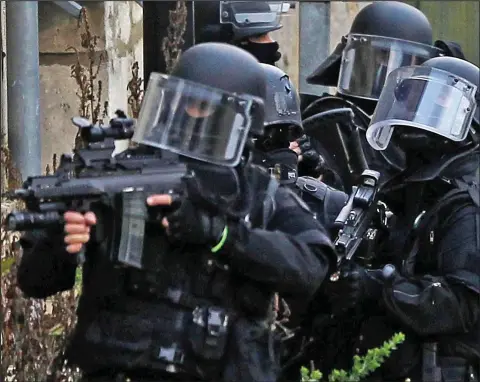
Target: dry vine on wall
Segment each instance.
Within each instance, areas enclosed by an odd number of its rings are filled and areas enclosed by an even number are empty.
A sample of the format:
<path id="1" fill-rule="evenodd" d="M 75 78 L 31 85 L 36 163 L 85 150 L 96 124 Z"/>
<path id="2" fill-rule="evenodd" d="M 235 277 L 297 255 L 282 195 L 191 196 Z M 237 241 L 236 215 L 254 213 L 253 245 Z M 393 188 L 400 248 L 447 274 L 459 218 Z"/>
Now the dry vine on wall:
<path id="1" fill-rule="evenodd" d="M 77 281 L 74 290 L 54 295 L 46 300 L 24 299 L 16 286 L 17 267 L 20 254 L 18 241 L 20 234 L 6 232 L 3 228 L 4 219 L 9 212 L 20 207 L 18 203 L 11 202 L 2 197 L 1 210 L 2 221 L 1 240 L 1 316 L 2 320 L 1 337 L 1 380 L 7 382 L 32 382 L 45 381 L 46 377 L 49 382 L 75 382 L 79 380 L 79 371 L 66 368 L 62 357 L 66 342 L 75 324 L 75 310 L 79 292 L 80 274 L 77 274 Z M 77 95 L 79 99 L 78 114 L 94 122 L 102 123 L 109 105 L 103 99 L 102 81 L 98 77 L 100 68 L 105 59 L 104 54 L 98 52 L 99 37 L 92 34 L 87 13 L 83 8 L 79 22 L 80 45 L 84 53 L 74 47 L 66 48 L 76 54 L 77 61 L 71 68 L 71 74 L 78 86 Z M 187 13 L 185 1 L 178 1 L 175 10 L 170 11 L 170 24 L 167 35 L 162 44 L 168 73 L 180 57 L 186 25 Z M 143 95 L 143 81 L 139 76 L 139 64 L 135 63 L 132 68 L 132 78 L 128 85 L 129 103 L 134 118 L 138 117 Z M 16 172 L 11 167 L 7 148 L 2 144 L 1 156 L 2 168 L 7 168 L 6 175 L 9 189 L 20 186 Z M 46 168 L 47 175 L 53 173 L 57 165 L 57 159 L 54 155 L 52 165 Z M 86 65 L 82 65 L 82 54 L 86 54 Z"/>
<path id="2" fill-rule="evenodd" d="M 162 42 L 162 50 L 165 60 L 167 74 L 170 73 L 180 57 L 184 41 L 183 37 L 186 30 L 188 12 L 186 6 L 185 1 L 177 1 L 175 10 L 169 11 L 169 25 L 167 28 L 167 35 Z"/>
<path id="3" fill-rule="evenodd" d="M 79 380 L 80 373 L 65 366 L 63 354 L 67 340 L 75 324 L 76 317 L 75 312 L 79 292 L 80 274 L 78 272 L 76 286 L 73 290 L 57 294 L 45 300 L 24 299 L 16 285 L 16 275 L 20 254 L 18 241 L 20 234 L 7 232 L 3 229 L 4 220 L 9 212 L 22 207 L 19 203 L 8 201 L 2 194 L 1 207 L 2 226 L 1 235 L 1 316 L 2 320 L 1 337 L 1 381 L 10 382 L 36 382 L 40 381 L 57 382 L 75 382 Z M 66 49 L 75 52 L 78 61 L 71 67 L 71 76 L 76 80 L 79 103 L 78 114 L 94 122 L 102 123 L 109 105 L 102 101 L 103 94 L 102 83 L 98 78 L 100 67 L 105 61 L 104 53 L 97 52 L 99 37 L 93 34 L 90 28 L 87 12 L 83 9 L 79 21 L 80 45 L 84 53 L 72 46 Z M 5 174 L 9 190 L 20 186 L 18 175 L 12 166 L 7 147 L 2 139 L 1 156 L 1 164 Z M 45 173 L 52 174 L 57 168 L 57 158 L 54 154 L 52 164 L 47 166 Z M 82 66 L 82 54 L 86 56 L 86 63 Z"/>
<path id="4" fill-rule="evenodd" d="M 167 34 L 162 41 L 162 51 L 165 61 L 167 73 L 170 73 L 180 57 L 184 41 L 183 37 L 186 30 L 188 12 L 186 6 L 185 1 L 177 1 L 175 9 L 169 11 L 169 25 L 167 29 Z M 129 93 L 128 102 L 131 109 L 131 114 L 133 118 L 138 118 L 144 93 L 143 87 L 144 83 L 143 79 L 139 77 L 139 63 L 135 62 L 132 67 L 132 77 L 127 86 L 127 90 Z"/>
<path id="5" fill-rule="evenodd" d="M 139 62 L 134 62 L 132 69 L 132 77 L 127 86 L 127 90 L 129 93 L 128 99 L 128 103 L 131 109 L 131 114 L 133 118 L 138 118 L 143 97 L 144 90 L 143 89 L 143 79 L 139 77 Z"/>
<path id="6" fill-rule="evenodd" d="M 104 101 L 102 106 L 102 100 L 103 92 L 102 81 L 98 79 L 99 72 L 101 66 L 106 60 L 104 52 L 98 52 L 98 48 L 99 36 L 93 34 L 91 30 L 88 15 L 86 9 L 82 8 L 81 14 L 78 23 L 79 30 L 84 30 L 80 33 L 81 41 L 81 47 L 86 50 L 88 64 L 86 66 L 82 65 L 80 52 L 75 47 L 69 46 L 67 50 L 74 51 L 77 57 L 76 63 L 71 66 L 71 77 L 75 79 L 78 89 L 76 93 L 80 102 L 78 112 L 80 116 L 89 120 L 93 123 L 102 123 L 108 112 L 108 101 Z M 75 139 L 75 147 L 79 147 L 80 143 L 78 133 Z"/>

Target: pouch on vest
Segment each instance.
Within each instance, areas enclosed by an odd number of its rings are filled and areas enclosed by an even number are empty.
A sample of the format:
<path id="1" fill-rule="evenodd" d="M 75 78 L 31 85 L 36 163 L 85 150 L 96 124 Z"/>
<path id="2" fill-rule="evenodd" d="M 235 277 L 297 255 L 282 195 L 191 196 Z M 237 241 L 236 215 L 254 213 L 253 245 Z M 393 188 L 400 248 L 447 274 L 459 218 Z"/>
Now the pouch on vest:
<path id="1" fill-rule="evenodd" d="M 194 310 L 192 322 L 189 329 L 189 341 L 192 349 L 196 356 L 208 360 L 220 360 L 224 355 L 227 342 L 228 329 L 230 325 L 230 317 L 224 309 L 210 306 L 212 307 L 198 307 Z"/>

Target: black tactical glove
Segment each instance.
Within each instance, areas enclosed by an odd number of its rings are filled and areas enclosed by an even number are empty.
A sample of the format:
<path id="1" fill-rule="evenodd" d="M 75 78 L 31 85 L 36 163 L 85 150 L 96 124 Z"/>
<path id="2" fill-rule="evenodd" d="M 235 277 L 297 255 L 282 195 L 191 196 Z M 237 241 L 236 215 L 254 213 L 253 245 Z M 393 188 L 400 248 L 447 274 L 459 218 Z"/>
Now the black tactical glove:
<path id="1" fill-rule="evenodd" d="M 167 232 L 170 238 L 175 241 L 199 245 L 208 245 L 215 247 L 220 243 L 225 240 L 227 233 L 225 233 L 226 223 L 226 219 L 211 214 L 195 206 L 188 200 L 183 200 L 179 208 L 167 216 L 168 224 Z"/>
<path id="2" fill-rule="evenodd" d="M 304 134 L 301 138 L 297 139 L 300 151 L 299 155 L 302 155 L 302 159 L 299 163 L 299 171 L 301 175 L 311 176 L 316 178 L 321 175 L 325 165 L 325 162 L 322 156 L 318 154 L 316 150 L 312 147 L 311 142 L 309 137 Z"/>
<path id="3" fill-rule="evenodd" d="M 332 306 L 332 314 L 338 315 L 368 300 L 375 300 L 380 298 L 383 288 L 383 270 L 368 270 L 352 262 L 350 262 L 340 269 L 340 278 L 335 282 L 329 282 L 325 289 L 327 295 Z"/>

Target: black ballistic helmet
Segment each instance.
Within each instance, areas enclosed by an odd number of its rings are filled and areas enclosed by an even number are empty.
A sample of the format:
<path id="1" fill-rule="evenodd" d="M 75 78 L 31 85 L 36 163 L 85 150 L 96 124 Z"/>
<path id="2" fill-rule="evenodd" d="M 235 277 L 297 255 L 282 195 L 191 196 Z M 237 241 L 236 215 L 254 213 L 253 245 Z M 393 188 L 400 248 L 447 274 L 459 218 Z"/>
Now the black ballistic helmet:
<path id="1" fill-rule="evenodd" d="M 245 145 L 249 139 L 264 135 L 264 101 L 266 94 L 266 83 L 263 70 L 258 61 L 249 53 L 233 45 L 217 43 L 206 43 L 193 46 L 184 52 L 173 69 L 171 74 L 151 73 L 134 133 L 133 141 L 145 145 L 155 147 L 175 153 L 185 158 L 225 167 L 235 167 L 241 162 L 245 149 Z"/>
<path id="2" fill-rule="evenodd" d="M 245 39 L 253 36 L 262 35 L 277 30 L 281 28 L 280 19 L 281 10 L 282 6 L 281 2 L 251 1 L 194 1 L 195 33 L 195 43 L 214 42 L 220 42 L 231 43 Z"/>
<path id="3" fill-rule="evenodd" d="M 354 19 L 350 30 L 349 35 L 355 34 L 364 35 L 386 37 L 428 45 L 433 45 L 432 28 L 430 23 L 427 18 L 421 11 L 414 7 L 405 3 L 396 1 L 376 1 L 361 10 Z M 337 45 L 333 53 L 311 74 L 307 78 L 307 83 L 328 86 L 337 86 L 342 58 L 342 54 L 348 40 L 344 36 L 341 43 Z"/>
<path id="4" fill-rule="evenodd" d="M 291 138 L 292 141 L 303 135 L 303 129 L 300 106 L 299 97 L 294 86 L 285 72 L 274 66 L 266 64 L 260 64 L 263 68 L 267 82 L 265 104 L 265 127 L 271 126 L 280 127 L 286 127 L 290 128 Z"/>
<path id="5" fill-rule="evenodd" d="M 206 43 L 193 46 L 183 53 L 171 74 L 173 76 L 232 93 L 249 95 L 264 99 L 266 98 L 266 83 L 264 73 L 261 66 L 254 56 L 244 50 L 232 45 L 219 43 Z M 263 135 L 263 130 L 264 110 L 258 107 L 255 110 L 254 120 L 250 129 L 250 133 L 254 135 Z"/>
<path id="6" fill-rule="evenodd" d="M 458 58 L 450 57 L 437 57 L 429 60 L 422 64 L 422 66 L 428 66 L 449 72 L 468 81 L 478 87 L 475 96 L 477 103 L 476 110 L 473 119 L 473 121 L 477 128 L 480 126 L 480 86 L 480 69 L 475 65 L 467 61 Z"/>
<path id="7" fill-rule="evenodd" d="M 421 65 L 407 66 L 396 69 L 389 75 L 366 134 L 367 141 L 376 150 L 385 150 L 392 139 L 405 150 L 416 152 L 435 153 L 442 152 L 446 150 L 455 149 L 478 139 L 471 126 L 478 126 L 478 109 L 479 93 L 477 88 L 479 81 L 479 68 L 468 62 L 454 57 L 437 57 L 426 61 Z"/>

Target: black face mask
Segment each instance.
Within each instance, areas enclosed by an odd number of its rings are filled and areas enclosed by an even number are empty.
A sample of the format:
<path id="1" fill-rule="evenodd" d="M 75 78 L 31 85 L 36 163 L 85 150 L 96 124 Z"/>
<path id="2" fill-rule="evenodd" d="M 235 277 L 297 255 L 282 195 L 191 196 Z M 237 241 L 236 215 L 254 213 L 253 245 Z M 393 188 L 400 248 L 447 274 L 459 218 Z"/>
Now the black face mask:
<path id="1" fill-rule="evenodd" d="M 408 163 L 408 167 L 417 167 L 432 163 L 440 158 L 442 154 L 446 153 L 452 149 L 452 146 L 447 139 L 420 130 L 416 128 L 403 126 L 394 130 L 392 139 L 395 143 L 406 155 L 406 159 Z"/>
<path id="2" fill-rule="evenodd" d="M 281 54 L 278 50 L 280 45 L 276 42 L 266 43 L 259 43 L 248 41 L 245 43 L 239 44 L 241 48 L 247 51 L 257 58 L 258 62 L 266 64 L 273 65 L 281 58 Z"/>

